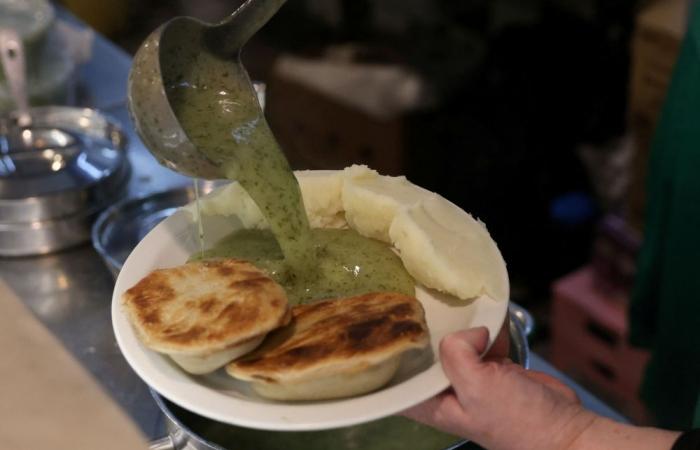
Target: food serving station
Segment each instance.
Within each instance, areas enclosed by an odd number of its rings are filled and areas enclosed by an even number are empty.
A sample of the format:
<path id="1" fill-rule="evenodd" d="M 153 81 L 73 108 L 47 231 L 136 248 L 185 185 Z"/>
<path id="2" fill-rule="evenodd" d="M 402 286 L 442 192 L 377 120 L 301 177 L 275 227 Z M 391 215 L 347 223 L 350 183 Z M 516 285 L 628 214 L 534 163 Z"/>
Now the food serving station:
<path id="1" fill-rule="evenodd" d="M 93 228 L 92 243 L 85 242 L 60 251 L 38 256 L 0 257 L 0 278 L 40 321 L 99 383 L 109 396 L 138 427 L 154 449 L 179 448 L 221 448 L 198 438 L 197 419 L 190 414 L 170 404 L 147 386 L 131 369 L 117 347 L 112 330 L 110 311 L 115 274 L 119 265 L 112 247 L 121 243 L 122 258 L 135 241 L 178 205 L 191 200 L 192 181 L 159 165 L 135 135 L 126 107 L 127 78 L 131 64 L 130 56 L 96 33 L 89 58 L 78 70 L 81 105 L 98 111 L 117 123 L 130 167 L 128 178 L 119 199 L 110 201 L 113 206 Z M 532 369 L 543 371 L 563 380 L 575 389 L 585 406 L 602 414 L 620 420 L 624 419 L 598 399 L 555 369 L 537 354 L 529 352 L 526 335 L 527 329 L 533 325 L 527 321 L 528 313 L 512 305 L 510 327 L 513 358 Z M 85 26 L 59 9 L 59 17 L 80 28 Z M 204 190 L 213 187 L 205 183 Z M 124 242 L 119 242 L 121 230 Z M 141 228 L 134 223 L 140 219 Z M 110 232 L 111 239 L 103 241 Z"/>

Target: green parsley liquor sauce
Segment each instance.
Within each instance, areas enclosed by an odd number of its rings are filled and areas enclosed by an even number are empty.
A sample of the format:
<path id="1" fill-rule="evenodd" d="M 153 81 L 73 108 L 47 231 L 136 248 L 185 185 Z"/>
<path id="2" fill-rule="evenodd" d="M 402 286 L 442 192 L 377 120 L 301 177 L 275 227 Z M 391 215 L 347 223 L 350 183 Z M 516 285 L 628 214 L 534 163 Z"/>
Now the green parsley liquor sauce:
<path id="1" fill-rule="evenodd" d="M 209 164 L 219 167 L 226 178 L 238 181 L 255 202 L 269 223 L 270 231 L 241 231 L 226 238 L 209 250 L 196 254 L 193 258 L 230 257 L 248 260 L 265 270 L 286 288 L 292 304 L 327 298 L 339 297 L 378 291 L 395 291 L 414 295 L 414 283 L 397 256 L 385 244 L 365 238 L 349 230 L 310 230 L 298 182 L 264 118 L 263 113 L 243 67 L 217 55 L 204 51 L 193 54 L 181 54 L 189 63 L 183 71 L 163 68 L 164 80 L 170 104 L 189 140 L 200 152 L 186 164 L 195 174 L 203 156 Z M 207 67 L 206 71 L 195 68 Z"/>
<path id="2" fill-rule="evenodd" d="M 194 78 L 185 77 L 181 80 L 170 80 L 166 83 L 169 99 L 181 125 L 193 145 L 212 162 L 220 167 L 227 178 L 238 181 L 256 203 L 267 220 L 286 260 L 285 269 L 290 277 L 313 278 L 315 263 L 310 231 L 297 181 L 265 120 L 256 98 L 242 80 L 247 81 L 247 74 L 234 72 L 239 68 L 203 53 L 193 63 L 220 68 Z"/>
<path id="3" fill-rule="evenodd" d="M 415 282 L 405 269 L 401 261 L 388 245 L 362 236 L 354 230 L 346 229 L 312 229 L 313 248 L 317 257 L 316 278 L 303 280 L 296 277 L 290 277 L 284 269 L 284 261 L 281 249 L 272 233 L 266 230 L 239 230 L 227 236 L 202 255 L 196 254 L 191 259 L 232 258 L 248 260 L 266 272 L 284 287 L 292 304 L 306 303 L 316 300 L 357 295 L 372 292 L 397 292 L 412 296 L 415 296 Z"/>

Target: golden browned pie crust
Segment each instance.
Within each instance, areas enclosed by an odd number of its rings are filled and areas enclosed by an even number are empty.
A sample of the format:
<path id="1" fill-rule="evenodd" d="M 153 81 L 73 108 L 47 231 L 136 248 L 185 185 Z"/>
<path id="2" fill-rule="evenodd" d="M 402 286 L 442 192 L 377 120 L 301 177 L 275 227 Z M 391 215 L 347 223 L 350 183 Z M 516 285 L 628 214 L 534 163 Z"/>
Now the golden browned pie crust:
<path id="1" fill-rule="evenodd" d="M 286 294 L 279 284 L 249 262 L 231 259 L 191 262 L 177 267 L 155 270 L 122 295 L 123 308 L 144 344 L 154 350 L 166 353 L 201 355 L 218 351 L 249 340 L 287 323 L 290 317 Z"/>

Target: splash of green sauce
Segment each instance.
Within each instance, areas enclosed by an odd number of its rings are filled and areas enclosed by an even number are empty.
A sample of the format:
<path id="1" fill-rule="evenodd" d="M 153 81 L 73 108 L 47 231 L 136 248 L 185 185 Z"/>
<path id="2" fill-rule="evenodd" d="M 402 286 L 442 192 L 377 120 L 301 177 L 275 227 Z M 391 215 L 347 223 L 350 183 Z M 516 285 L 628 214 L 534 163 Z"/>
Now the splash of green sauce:
<path id="1" fill-rule="evenodd" d="M 202 254 L 194 254 L 191 259 L 232 258 L 248 260 L 266 272 L 285 288 L 290 302 L 294 304 L 306 303 L 317 300 L 365 294 L 371 292 L 399 292 L 411 296 L 415 296 L 415 282 L 406 271 L 397 255 L 384 243 L 361 236 L 355 230 L 321 229 L 311 229 L 311 235 L 317 263 L 315 269 L 317 276 L 311 279 L 289 276 L 289 272 L 285 270 L 285 262 L 283 253 L 273 234 L 268 230 L 239 230 L 227 236 Z"/>
<path id="2" fill-rule="evenodd" d="M 460 442 L 459 438 L 436 430 L 401 417 L 390 417 L 384 419 L 353 427 L 310 432 L 276 432 L 247 429 L 220 424 L 210 421 L 198 423 L 195 421 L 185 422 L 194 425 L 194 431 L 208 440 L 227 448 L 243 450 L 330 450 L 404 450 L 409 449 L 432 450 L 443 450 L 451 448 Z"/>

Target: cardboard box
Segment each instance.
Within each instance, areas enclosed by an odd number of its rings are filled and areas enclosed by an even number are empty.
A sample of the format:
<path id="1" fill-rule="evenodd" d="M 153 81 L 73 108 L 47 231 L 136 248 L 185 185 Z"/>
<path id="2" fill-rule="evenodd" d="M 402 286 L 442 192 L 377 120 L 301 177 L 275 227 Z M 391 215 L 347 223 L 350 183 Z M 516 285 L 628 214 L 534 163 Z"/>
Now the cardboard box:
<path id="1" fill-rule="evenodd" d="M 613 298 L 620 298 L 626 301 L 626 296 L 632 289 L 636 272 L 636 262 L 641 243 L 641 236 L 633 229 L 619 216 L 610 214 L 604 217 L 598 225 L 592 253 L 591 264 L 593 270 L 595 285 L 597 289 Z"/>
<path id="2" fill-rule="evenodd" d="M 646 175 L 651 144 L 658 117 L 666 97 L 667 89 L 687 26 L 687 0 L 656 0 L 647 5 L 637 16 L 632 41 L 629 109 L 629 128 L 634 140 L 636 152 L 631 165 L 631 176 L 628 198 L 626 219 L 636 229 L 641 231 L 643 227 L 646 198 Z"/>
<path id="3" fill-rule="evenodd" d="M 277 59 L 268 82 L 267 111 L 268 119 L 292 166 L 305 169 L 339 169 L 354 163 L 365 164 L 383 174 L 398 175 L 405 173 L 408 118 L 411 112 L 426 105 L 423 82 L 419 77 L 399 66 L 355 63 L 347 60 L 321 59 L 307 59 L 291 56 L 284 56 Z"/>

